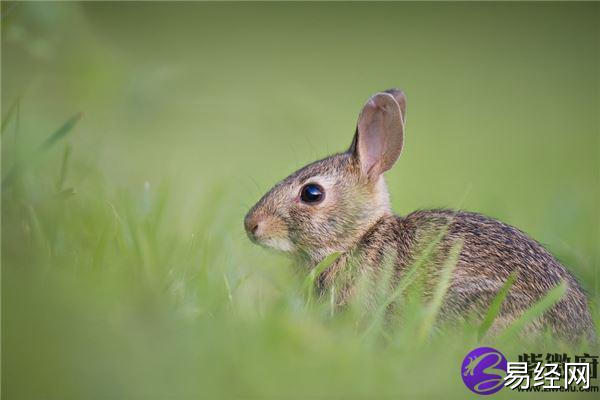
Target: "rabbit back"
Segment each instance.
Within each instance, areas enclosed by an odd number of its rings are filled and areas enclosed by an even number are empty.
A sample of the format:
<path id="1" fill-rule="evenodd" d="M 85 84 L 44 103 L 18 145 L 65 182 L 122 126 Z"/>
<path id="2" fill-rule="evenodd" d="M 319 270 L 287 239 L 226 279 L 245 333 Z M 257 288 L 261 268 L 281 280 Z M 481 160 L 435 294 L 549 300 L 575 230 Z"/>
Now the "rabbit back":
<path id="1" fill-rule="evenodd" d="M 500 311 L 489 332 L 493 335 L 518 318 L 552 289 L 564 281 L 568 287 L 563 297 L 540 317 L 531 322 L 524 333 L 538 333 L 548 329 L 555 335 L 569 341 L 577 341 L 581 336 L 595 342 L 594 329 L 585 294 L 573 275 L 540 244 L 518 229 L 489 217 L 473 212 L 445 210 L 418 210 L 404 217 L 389 215 L 382 218 L 363 238 L 357 247 L 354 255 L 362 266 L 361 274 L 372 272 L 376 275 L 378 266 L 383 265 L 385 256 L 393 253 L 397 282 L 417 262 L 421 262 L 419 274 L 422 278 L 422 295 L 425 300 L 430 299 L 438 283 L 442 270 L 447 264 L 452 247 L 458 243 L 462 243 L 439 314 L 439 322 L 454 322 L 472 316 L 483 319 L 491 303 L 510 276 L 516 271 L 516 278 L 501 306 Z M 344 269 L 344 265 L 335 265 L 323 274 L 320 281 L 322 286 L 333 283 L 338 272 Z M 349 298 L 353 289 L 348 287 L 343 298 Z M 339 264 L 348 263 L 344 257 Z"/>

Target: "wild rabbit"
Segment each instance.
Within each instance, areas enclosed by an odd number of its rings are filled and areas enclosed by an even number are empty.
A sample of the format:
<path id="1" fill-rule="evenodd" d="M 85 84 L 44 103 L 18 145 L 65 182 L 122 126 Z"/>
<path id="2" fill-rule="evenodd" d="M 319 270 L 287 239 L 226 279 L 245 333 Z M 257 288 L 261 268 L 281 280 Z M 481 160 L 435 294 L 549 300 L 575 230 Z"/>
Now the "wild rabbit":
<path id="1" fill-rule="evenodd" d="M 400 278 L 441 231 L 442 233 L 435 252 L 426 260 L 427 278 L 423 288 L 425 299 L 430 295 L 453 246 L 458 242 L 462 243 L 439 316 L 445 320 L 461 319 L 469 315 L 483 316 L 499 290 L 515 270 L 516 278 L 490 331 L 496 332 L 517 318 L 563 280 L 569 286 L 562 299 L 529 325 L 527 332 L 540 332 L 547 329 L 558 337 L 575 342 L 583 337 L 594 341 L 595 334 L 585 295 L 574 277 L 546 249 L 518 229 L 488 217 L 473 212 L 445 210 L 420 210 L 403 217 L 392 214 L 383 173 L 391 168 L 399 156 L 403 147 L 406 98 L 401 90 L 392 89 L 372 95 L 361 111 L 353 141 L 348 150 L 309 164 L 278 183 L 257 202 L 246 215 L 244 223 L 249 239 L 258 244 L 288 253 L 309 271 L 328 255 L 336 252 L 343 255 L 318 277 L 318 285 L 321 291 L 330 287 L 347 269 L 351 259 L 359 265 L 359 274 L 377 271 L 391 251 L 395 275 Z M 341 283 L 344 289 L 339 302 L 345 303 L 353 292 L 352 278 Z"/>

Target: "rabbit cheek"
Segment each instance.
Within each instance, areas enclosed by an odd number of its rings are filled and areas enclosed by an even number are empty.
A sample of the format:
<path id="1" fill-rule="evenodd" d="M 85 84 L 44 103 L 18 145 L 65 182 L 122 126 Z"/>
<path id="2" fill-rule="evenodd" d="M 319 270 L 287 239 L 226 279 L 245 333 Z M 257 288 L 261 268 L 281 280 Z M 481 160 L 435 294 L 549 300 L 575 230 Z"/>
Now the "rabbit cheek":
<path id="1" fill-rule="evenodd" d="M 309 254 L 319 253 L 325 249 L 330 248 L 337 242 L 337 219 L 333 215 L 335 207 L 321 205 L 314 207 L 309 207 L 300 205 L 290 210 L 290 238 L 300 250 Z"/>
<path id="2" fill-rule="evenodd" d="M 300 248 L 304 251 L 310 252 L 315 245 L 315 236 L 318 236 L 318 230 L 315 226 L 315 210 L 301 205 L 290 210 L 290 239 Z"/>

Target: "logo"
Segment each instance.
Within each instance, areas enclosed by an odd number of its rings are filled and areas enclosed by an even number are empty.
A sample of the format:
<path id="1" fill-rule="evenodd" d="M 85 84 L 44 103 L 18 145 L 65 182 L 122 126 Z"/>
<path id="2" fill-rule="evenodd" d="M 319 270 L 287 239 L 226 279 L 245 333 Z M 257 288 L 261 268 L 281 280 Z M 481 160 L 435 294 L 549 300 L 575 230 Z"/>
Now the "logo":
<path id="1" fill-rule="evenodd" d="M 549 392 L 600 392 L 599 386 L 594 384 L 597 377 L 599 356 L 586 353 L 572 357 L 564 353 L 545 353 L 524 353 L 518 356 L 518 361 L 508 362 L 504 355 L 496 349 L 489 347 L 481 347 L 473 350 L 467 354 L 462 363 L 461 370 L 461 376 L 466 386 L 476 394 L 485 395 L 496 393 L 505 386 L 512 390 L 518 391 Z"/>
<path id="2" fill-rule="evenodd" d="M 473 350 L 466 355 L 462 363 L 461 370 L 461 374 L 463 381 L 468 388 L 476 394 L 487 395 L 495 393 L 504 387 L 504 382 L 507 371 L 507 361 L 504 355 L 496 349 L 489 347 L 480 347 Z"/>

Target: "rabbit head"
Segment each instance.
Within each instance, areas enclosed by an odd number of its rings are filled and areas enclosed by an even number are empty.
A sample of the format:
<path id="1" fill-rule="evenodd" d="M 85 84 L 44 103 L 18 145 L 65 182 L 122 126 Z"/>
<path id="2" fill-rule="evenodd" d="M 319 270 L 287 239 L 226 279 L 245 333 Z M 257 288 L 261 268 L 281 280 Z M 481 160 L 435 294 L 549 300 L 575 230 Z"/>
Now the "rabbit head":
<path id="1" fill-rule="evenodd" d="M 250 239 L 257 244 L 288 253 L 297 258 L 316 263 L 332 252 L 345 252 L 353 248 L 361 237 L 383 216 L 390 213 L 389 198 L 382 174 L 392 167 L 399 156 L 403 145 L 405 106 L 405 96 L 401 90 L 388 90 L 374 95 L 364 105 L 359 117 L 355 135 L 350 148 L 346 151 L 312 163 L 295 172 L 277 184 L 252 207 L 245 218 L 244 225 Z"/>

